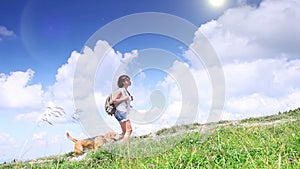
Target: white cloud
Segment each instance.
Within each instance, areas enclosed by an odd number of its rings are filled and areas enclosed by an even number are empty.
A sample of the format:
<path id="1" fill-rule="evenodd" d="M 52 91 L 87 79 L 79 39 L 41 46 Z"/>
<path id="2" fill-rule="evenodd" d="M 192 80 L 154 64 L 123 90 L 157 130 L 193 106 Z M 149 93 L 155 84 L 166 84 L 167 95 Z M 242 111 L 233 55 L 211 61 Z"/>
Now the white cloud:
<path id="1" fill-rule="evenodd" d="M 62 65 L 57 71 L 56 77 L 56 81 L 54 85 L 50 87 L 48 91 L 51 93 L 51 97 L 55 98 L 55 100 L 64 100 L 64 99 L 73 97 L 73 84 L 74 70 L 78 59 L 80 55 L 76 52 L 72 52 L 71 55 L 66 64 Z"/>
<path id="2" fill-rule="evenodd" d="M 51 140 L 50 139 L 51 144 L 60 144 L 64 143 L 64 142 L 66 139 L 64 135 L 57 135 L 53 136 Z"/>
<path id="3" fill-rule="evenodd" d="M 43 132 L 35 133 L 34 133 L 32 137 L 34 141 L 35 140 L 44 140 L 47 134 L 44 130 Z"/>
<path id="4" fill-rule="evenodd" d="M 287 94 L 286 96 L 277 98 L 278 97 L 269 97 L 265 95 L 258 93 L 254 93 L 250 95 L 246 95 L 241 97 L 232 97 L 228 99 L 226 107 L 226 112 L 223 117 L 223 119 L 239 119 L 251 117 L 256 117 L 269 115 L 276 114 L 276 113 L 286 111 L 297 108 L 299 107 L 299 103 L 294 99 L 300 99 L 300 92 L 294 92 L 296 93 Z"/>
<path id="5" fill-rule="evenodd" d="M 20 146 L 18 142 L 21 138 L 18 137 L 17 139 L 10 134 L 6 132 L 0 132 L 0 148 L 1 152 L 0 157 L 0 162 L 4 162 L 4 161 L 8 162 L 13 160 L 16 156 L 16 150 L 21 147 Z"/>
<path id="6" fill-rule="evenodd" d="M 50 86 L 46 94 L 47 98 L 47 103 L 43 112 L 42 120 L 45 116 L 49 124 L 74 122 L 74 115 L 79 117 L 81 113 L 75 114 L 76 109 L 80 109 L 82 113 L 86 114 L 87 112 L 91 113 L 97 111 L 96 107 L 92 104 L 96 102 L 94 101 L 101 102 L 111 90 L 111 87 L 113 74 L 121 63 L 122 55 L 111 48 L 107 42 L 99 40 L 93 50 L 86 46 L 83 53 L 73 52 L 68 60 L 68 62 L 59 68 L 56 75 L 56 81 L 54 85 Z M 48 107 L 58 107 L 63 108 L 65 114 L 58 117 L 53 116 L 53 111 Z M 99 57 L 105 54 L 104 59 Z M 103 106 L 101 105 L 101 111 Z"/>
<path id="7" fill-rule="evenodd" d="M 98 63 L 96 72 L 92 72 L 90 73 L 94 73 L 95 90 L 104 94 L 109 94 L 113 89 L 114 91 L 117 87 L 117 79 L 121 74 L 125 74 L 127 72 L 128 64 L 130 64 L 133 59 L 138 56 L 138 51 L 134 50 L 128 53 L 122 54 L 119 52 L 111 48 L 107 42 L 102 41 L 98 41 L 98 42 L 93 53 L 94 57 L 98 57 L 98 60 L 101 55 L 103 57 L 101 61 Z M 102 55 L 103 51 L 100 50 L 102 45 L 103 46 L 109 46 L 107 47 L 106 47 L 109 52 L 104 55 Z M 90 57 L 92 56 L 86 55 L 81 56 L 84 57 Z"/>
<path id="8" fill-rule="evenodd" d="M 19 148 L 20 148 L 20 146 L 17 142 L 15 138 L 10 134 L 6 132 L 0 132 L 0 146 L 1 152 L 0 157 L 0 161 L 4 161 L 4 160 L 8 159 L 12 160 L 12 156 L 13 158 L 15 155 L 15 150 Z"/>
<path id="9" fill-rule="evenodd" d="M 99 40 L 94 49 L 86 48 L 82 54 L 75 51 L 72 53 L 66 64 L 62 65 L 58 70 L 56 76 L 56 82 L 44 92 L 40 84 L 29 85 L 30 80 L 33 78 L 34 72 L 30 69 L 25 72 L 14 72 L 9 76 L 1 74 L 0 85 L 1 88 L 0 95 L 2 99 L 0 103 L 1 106 L 10 107 L 18 107 L 32 105 L 33 111 L 29 113 L 19 113 L 15 118 L 19 120 L 32 123 L 33 122 L 39 122 L 43 121 L 51 125 L 75 122 L 73 117 L 75 116 L 79 117 L 79 114 L 74 114 L 77 109 L 82 109 L 81 113 L 92 112 L 88 110 L 93 109 L 93 112 L 104 113 L 103 104 L 106 95 L 111 92 L 113 84 L 113 77 L 118 78 L 117 74 L 126 72 L 126 67 L 132 59 L 138 55 L 137 51 L 133 51 L 129 53 L 124 54 L 124 58 L 121 53 L 115 51 L 109 46 L 107 42 Z M 63 108 L 64 114 L 59 116 L 51 109 L 57 107 Z M 76 100 L 79 104 L 74 105 L 74 91 L 77 95 Z M 99 108 L 89 105 L 96 101 L 99 105 Z M 100 60 L 99 56 L 105 52 L 105 56 Z M 119 67 L 124 68 L 121 72 L 117 72 Z M 76 89 L 73 88 L 75 83 L 79 84 Z"/>
<path id="10" fill-rule="evenodd" d="M 4 26 L 0 25 L 0 36 L 14 36 L 15 35 L 13 31 L 9 30 Z"/>
<path id="11" fill-rule="evenodd" d="M 18 146 L 16 140 L 9 134 L 4 132 L 0 132 L 0 145 L 1 149 L 7 149 L 5 148 L 9 149 L 8 146 L 11 146 L 15 148 Z"/>
<path id="12" fill-rule="evenodd" d="M 61 123 L 65 123 L 72 122 L 72 117 L 74 114 L 76 110 L 74 107 L 73 96 L 73 86 L 74 72 L 78 59 L 80 56 L 80 54 L 74 51 L 71 55 L 66 64 L 62 65 L 57 71 L 56 78 L 56 82 L 51 86 L 49 86 L 47 92 L 45 92 L 45 99 L 44 104 L 40 111 L 39 121 L 44 121 L 49 123 L 50 124 Z M 63 113 L 64 114 L 60 114 L 56 115 L 52 108 L 56 109 L 54 108 L 58 107 L 62 109 Z M 55 117 L 58 116 L 60 117 Z"/>
<path id="13" fill-rule="evenodd" d="M 155 87 L 163 94 L 166 100 L 163 109 L 159 109 L 155 108 L 152 110 L 145 110 L 140 114 L 134 114 L 132 118 L 136 120 L 138 115 L 146 118 L 145 123 L 141 124 L 137 123 L 136 125 L 134 122 L 135 128 L 134 134 L 140 135 L 156 131 L 160 129 L 173 126 L 187 123 L 191 123 L 195 122 L 197 115 L 197 109 L 199 108 L 194 106 L 199 104 L 194 102 L 199 99 L 197 99 L 195 94 L 195 90 L 198 91 L 198 88 L 194 89 L 192 85 L 199 86 L 196 84 L 200 81 L 192 81 L 191 78 L 193 78 L 193 71 L 189 68 L 187 64 L 179 61 L 174 61 L 170 68 L 165 70 L 168 74 L 162 81 L 158 81 Z M 145 98 L 145 97 L 150 95 L 153 90 L 153 85 L 152 88 L 135 88 L 136 92 L 140 92 L 144 94 L 141 98 Z M 160 98 L 156 97 L 156 100 L 152 100 L 152 104 Z M 205 77 L 200 77 L 197 79 L 205 79 Z M 146 121 L 151 119 L 155 119 L 152 121 Z M 147 98 L 143 100 L 148 100 L 148 96 Z M 144 92 L 148 90 L 148 93 Z M 142 114 L 144 113 L 150 113 L 148 114 Z"/>
<path id="14" fill-rule="evenodd" d="M 120 74 L 126 73 L 127 66 L 133 58 L 138 56 L 137 51 L 133 51 L 129 53 L 125 53 L 123 56 L 120 52 L 114 50 L 106 41 L 99 40 L 96 44 L 94 48 L 85 47 L 81 54 L 77 53 L 75 54 L 78 55 L 76 66 L 72 66 L 69 64 L 65 65 L 74 71 L 74 76 L 65 78 L 62 78 L 72 81 L 73 89 L 70 89 L 73 95 L 73 101 L 74 107 L 82 110 L 82 112 L 78 114 L 82 124 L 87 132 L 91 135 L 102 133 L 108 130 L 110 130 L 110 126 L 106 125 L 102 120 L 110 120 L 105 112 L 103 107 L 106 96 L 110 93 L 117 88 L 117 79 Z M 66 89 L 64 84 L 62 85 L 63 89 Z M 106 115 L 106 118 L 101 117 L 102 115 Z M 59 80 L 57 83 L 61 82 L 63 80 Z M 102 126 L 97 128 L 93 126 Z M 66 100 L 70 100 L 68 97 Z"/>
<path id="15" fill-rule="evenodd" d="M 195 34 L 194 43 L 199 40 L 199 36 L 203 33 L 209 40 L 219 56 L 223 65 L 223 69 L 225 77 L 226 97 L 225 108 L 223 118 L 228 119 L 244 118 L 265 115 L 279 112 L 294 108 L 299 107 L 299 103 L 295 103 L 291 98 L 299 98 L 300 70 L 300 50 L 297 46 L 300 42 L 300 38 L 294 38 L 300 36 L 300 24 L 296 21 L 300 19 L 300 2 L 295 0 L 282 1 L 276 0 L 265 0 L 257 7 L 247 6 L 244 4 L 240 7 L 227 10 L 224 15 L 217 19 L 202 25 Z M 200 74 L 203 74 L 203 69 L 194 58 L 192 51 L 189 50 L 185 52 L 185 56 L 190 59 L 193 70 L 193 74 L 198 78 Z M 202 86 L 205 88 L 209 86 Z"/>
<path id="16" fill-rule="evenodd" d="M 37 148 L 41 149 L 40 150 L 48 148 L 46 147 L 48 143 L 48 138 L 46 137 L 49 137 L 47 132 L 45 131 L 40 131 L 42 132 L 34 133 L 33 132 L 32 138 L 30 140 L 26 140 L 30 142 L 25 142 L 27 143 L 23 145 L 23 149 L 25 148 L 26 150 L 24 155 L 23 152 L 20 154 L 23 156 L 25 155 L 26 156 L 27 151 L 34 154 L 38 154 L 41 152 L 37 152 L 31 151 Z M 34 149 L 33 147 L 34 145 Z"/>
<path id="17" fill-rule="evenodd" d="M 23 121 L 31 123 L 35 123 L 39 121 L 40 119 L 41 113 L 39 112 L 32 112 L 28 113 L 23 113 L 19 114 L 16 116 L 16 120 Z"/>
<path id="18" fill-rule="evenodd" d="M 231 96 L 241 96 L 250 94 L 255 93 L 260 93 L 267 96 L 276 97 L 281 97 L 299 90 L 300 78 L 300 60 L 293 60 L 289 61 L 285 59 L 260 59 L 252 62 L 238 63 L 228 64 L 223 67 L 224 72 L 226 78 L 227 94 Z"/>
<path id="19" fill-rule="evenodd" d="M 43 92 L 41 84 L 32 84 L 34 85 L 29 84 L 34 75 L 34 71 L 30 70 L 29 68 L 26 72 L 16 71 L 18 72 L 13 72 L 9 75 L 4 74 L 0 74 L 0 107 L 5 108 L 22 108 L 24 107 L 37 108 L 41 106 L 43 96 L 44 92 Z"/>
<path id="20" fill-rule="evenodd" d="M 224 63 L 230 62 L 234 60 L 241 61 L 250 61 L 259 58 L 271 58 L 284 56 L 290 58 L 294 58 L 299 56 L 300 50 L 297 44 L 300 44 L 300 39 L 295 37 L 300 37 L 300 24 L 296 21 L 300 20 L 300 2 L 296 0 L 289 0 L 285 1 L 275 0 L 265 0 L 257 7 L 243 6 L 227 10 L 219 19 L 210 22 L 202 25 L 201 26 L 195 36 L 201 32 L 209 39 Z"/>

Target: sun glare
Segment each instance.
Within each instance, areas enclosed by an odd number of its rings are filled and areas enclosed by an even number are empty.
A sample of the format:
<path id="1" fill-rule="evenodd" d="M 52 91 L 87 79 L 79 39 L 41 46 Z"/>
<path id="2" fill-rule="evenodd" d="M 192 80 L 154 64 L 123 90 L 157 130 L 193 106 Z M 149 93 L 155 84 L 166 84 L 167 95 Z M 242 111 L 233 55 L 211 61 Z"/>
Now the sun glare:
<path id="1" fill-rule="evenodd" d="M 217 7 L 219 7 L 223 5 L 225 0 L 209 0 L 209 2 L 212 6 Z"/>

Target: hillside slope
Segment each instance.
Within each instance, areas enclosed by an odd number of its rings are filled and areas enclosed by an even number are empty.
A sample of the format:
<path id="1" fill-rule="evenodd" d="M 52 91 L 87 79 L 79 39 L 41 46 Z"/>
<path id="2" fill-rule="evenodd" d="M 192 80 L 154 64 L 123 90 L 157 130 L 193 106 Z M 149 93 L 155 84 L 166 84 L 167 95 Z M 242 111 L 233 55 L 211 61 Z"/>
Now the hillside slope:
<path id="1" fill-rule="evenodd" d="M 300 163 L 299 159 L 300 153 L 300 108 L 275 115 L 258 118 L 252 118 L 239 121 L 224 121 L 203 125 L 199 124 L 195 124 L 180 126 L 176 126 L 168 129 L 164 129 L 152 134 L 133 138 L 130 144 L 125 145 L 120 143 L 111 145 L 107 145 L 97 152 L 88 152 L 83 156 L 76 158 L 72 157 L 72 153 L 61 156 L 43 158 L 30 161 L 5 164 L 1 165 L 0 168 L 138 168 L 136 169 L 145 168 L 300 168 Z"/>

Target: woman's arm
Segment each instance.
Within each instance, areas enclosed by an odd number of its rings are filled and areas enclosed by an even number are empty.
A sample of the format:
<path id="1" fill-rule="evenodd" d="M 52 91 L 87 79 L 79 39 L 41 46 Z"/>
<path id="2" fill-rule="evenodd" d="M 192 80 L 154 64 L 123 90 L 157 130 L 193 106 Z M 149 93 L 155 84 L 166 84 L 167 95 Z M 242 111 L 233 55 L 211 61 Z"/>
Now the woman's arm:
<path id="1" fill-rule="evenodd" d="M 116 91 L 114 94 L 113 92 L 112 99 L 112 103 L 114 104 L 118 104 L 124 101 L 126 101 L 130 99 L 130 97 L 129 96 L 122 98 L 121 99 L 122 94 L 120 90 Z"/>

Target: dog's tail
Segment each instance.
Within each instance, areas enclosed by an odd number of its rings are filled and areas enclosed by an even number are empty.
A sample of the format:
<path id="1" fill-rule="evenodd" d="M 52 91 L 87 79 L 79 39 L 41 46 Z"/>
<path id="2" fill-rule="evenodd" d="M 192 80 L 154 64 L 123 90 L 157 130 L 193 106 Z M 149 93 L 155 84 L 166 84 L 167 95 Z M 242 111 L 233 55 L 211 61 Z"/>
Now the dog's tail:
<path id="1" fill-rule="evenodd" d="M 79 141 L 78 140 L 70 136 L 69 132 L 66 132 L 66 137 L 72 141 L 75 142 Z"/>

